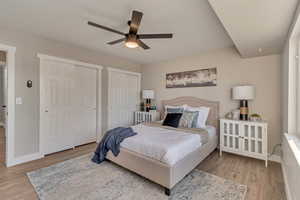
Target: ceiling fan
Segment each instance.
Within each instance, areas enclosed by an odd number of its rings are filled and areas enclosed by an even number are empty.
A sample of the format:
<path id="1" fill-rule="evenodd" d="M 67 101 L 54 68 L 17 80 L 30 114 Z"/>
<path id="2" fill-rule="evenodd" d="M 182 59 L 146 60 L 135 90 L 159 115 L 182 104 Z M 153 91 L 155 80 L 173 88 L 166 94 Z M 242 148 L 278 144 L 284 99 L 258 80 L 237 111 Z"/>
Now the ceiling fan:
<path id="1" fill-rule="evenodd" d="M 161 39 L 172 38 L 174 34 L 167 33 L 169 34 L 137 34 L 141 21 L 143 14 L 144 13 L 134 10 L 132 13 L 132 17 L 130 21 L 128 21 L 129 28 L 129 32 L 128 33 L 124 33 L 120 31 L 101 25 L 95 23 L 90 21 L 88 21 L 88 25 L 90 25 L 99 28 L 124 36 L 124 38 L 109 42 L 107 44 L 113 45 L 121 42 L 125 42 L 125 46 L 129 48 L 135 48 L 139 46 L 146 50 L 151 48 L 145 44 L 141 39 Z"/>

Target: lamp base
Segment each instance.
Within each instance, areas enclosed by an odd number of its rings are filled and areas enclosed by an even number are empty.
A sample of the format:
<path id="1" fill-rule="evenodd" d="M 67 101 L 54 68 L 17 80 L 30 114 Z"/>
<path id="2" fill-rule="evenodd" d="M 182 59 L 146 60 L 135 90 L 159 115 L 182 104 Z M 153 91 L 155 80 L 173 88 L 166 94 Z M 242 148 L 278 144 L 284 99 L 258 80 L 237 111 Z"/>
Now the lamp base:
<path id="1" fill-rule="evenodd" d="M 240 120 L 242 120 L 247 121 L 248 119 L 248 115 L 249 111 L 248 106 L 248 101 L 246 100 L 241 100 L 240 103 Z"/>
<path id="2" fill-rule="evenodd" d="M 146 99 L 146 103 L 145 108 L 146 112 L 149 112 L 151 107 L 151 99 Z"/>

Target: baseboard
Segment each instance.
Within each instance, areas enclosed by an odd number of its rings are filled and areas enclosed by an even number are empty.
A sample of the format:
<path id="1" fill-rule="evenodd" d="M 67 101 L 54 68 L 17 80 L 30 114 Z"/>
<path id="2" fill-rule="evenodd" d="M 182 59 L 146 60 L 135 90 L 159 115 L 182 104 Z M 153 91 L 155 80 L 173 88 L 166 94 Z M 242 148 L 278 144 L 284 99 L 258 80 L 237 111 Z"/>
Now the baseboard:
<path id="1" fill-rule="evenodd" d="M 281 157 L 277 155 L 272 155 L 267 159 L 274 162 L 281 163 Z"/>
<path id="2" fill-rule="evenodd" d="M 38 152 L 38 153 L 31 154 L 22 156 L 15 158 L 12 162 L 7 164 L 7 167 L 11 167 L 17 165 L 31 161 L 39 159 L 44 157 L 44 155 Z"/>
<path id="3" fill-rule="evenodd" d="M 283 162 L 281 166 L 282 170 L 283 176 L 285 188 L 285 191 L 287 200 L 293 200 L 291 194 L 289 185 L 286 172 L 286 168 L 284 163 Z"/>

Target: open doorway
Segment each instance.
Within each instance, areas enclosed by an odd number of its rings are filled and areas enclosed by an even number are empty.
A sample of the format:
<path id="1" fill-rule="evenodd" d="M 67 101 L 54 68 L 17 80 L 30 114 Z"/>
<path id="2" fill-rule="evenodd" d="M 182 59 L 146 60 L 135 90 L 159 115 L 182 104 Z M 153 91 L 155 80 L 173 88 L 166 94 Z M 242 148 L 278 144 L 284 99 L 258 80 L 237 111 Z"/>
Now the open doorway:
<path id="1" fill-rule="evenodd" d="M 4 113 L 0 118 L 2 118 L 2 125 L 6 128 L 0 127 L 0 134 L 2 143 L 0 145 L 0 153 L 1 157 L 0 166 L 3 164 L 8 167 L 15 165 L 23 161 L 22 160 L 18 161 L 15 157 L 14 145 L 15 131 L 14 133 L 15 127 L 15 57 L 16 47 L 10 46 L 4 44 L 0 44 L 0 51 L 2 55 L 2 65 L 1 69 L 3 70 L 3 77 L 0 73 L 0 80 L 2 87 L 0 87 L 0 96 L 3 100 L 3 103 L 0 102 L 0 112 Z M 2 106 L 6 106 L 3 108 Z"/>
<path id="2" fill-rule="evenodd" d="M 5 129 L 6 125 L 6 116 L 7 110 L 6 112 L 7 102 L 7 65 L 6 63 L 7 59 L 7 55 L 5 51 L 0 51 L 0 165 L 5 165 L 6 157 L 6 133 Z"/>

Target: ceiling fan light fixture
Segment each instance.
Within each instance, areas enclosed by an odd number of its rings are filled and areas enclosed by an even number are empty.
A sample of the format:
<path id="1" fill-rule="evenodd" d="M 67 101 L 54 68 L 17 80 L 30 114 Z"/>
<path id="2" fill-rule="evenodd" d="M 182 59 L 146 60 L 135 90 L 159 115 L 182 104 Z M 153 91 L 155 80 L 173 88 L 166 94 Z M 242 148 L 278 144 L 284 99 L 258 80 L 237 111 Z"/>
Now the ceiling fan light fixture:
<path id="1" fill-rule="evenodd" d="M 136 41 L 137 38 L 136 35 L 128 35 L 126 40 L 125 42 L 125 46 L 129 48 L 137 48 L 139 46 L 137 42 Z"/>
<path id="2" fill-rule="evenodd" d="M 138 46 L 138 44 L 134 41 L 129 41 L 131 40 L 125 42 L 125 46 L 129 48 L 137 48 Z"/>

